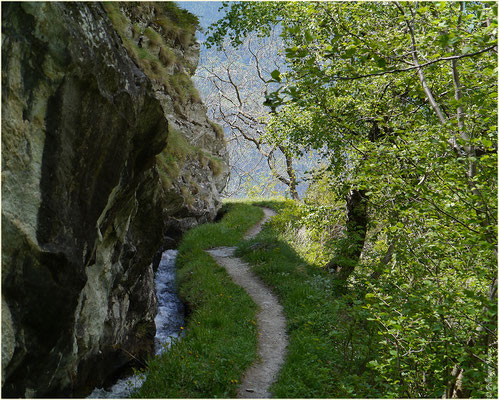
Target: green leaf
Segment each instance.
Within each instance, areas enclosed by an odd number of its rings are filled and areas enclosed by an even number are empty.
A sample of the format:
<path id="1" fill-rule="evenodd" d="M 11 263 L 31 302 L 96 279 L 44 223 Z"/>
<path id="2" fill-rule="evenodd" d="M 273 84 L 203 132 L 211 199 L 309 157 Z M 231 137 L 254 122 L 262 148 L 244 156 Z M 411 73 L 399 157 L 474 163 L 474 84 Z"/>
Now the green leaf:
<path id="1" fill-rule="evenodd" d="M 386 60 L 385 60 L 381 58 L 377 58 L 376 61 L 377 65 L 381 68 L 384 68 L 386 65 Z"/>
<path id="2" fill-rule="evenodd" d="M 483 139 L 481 140 L 484 146 L 488 148 L 492 147 L 492 143 L 493 144 L 491 140 L 485 138 L 481 138 Z"/>
<path id="3" fill-rule="evenodd" d="M 281 82 L 281 76 L 280 71 L 276 69 L 277 70 L 272 71 L 271 76 L 272 78 L 278 82 Z"/>
<path id="4" fill-rule="evenodd" d="M 356 48 L 354 47 L 352 47 L 348 49 L 340 56 L 345 59 L 350 58 L 355 54 L 356 50 Z"/>

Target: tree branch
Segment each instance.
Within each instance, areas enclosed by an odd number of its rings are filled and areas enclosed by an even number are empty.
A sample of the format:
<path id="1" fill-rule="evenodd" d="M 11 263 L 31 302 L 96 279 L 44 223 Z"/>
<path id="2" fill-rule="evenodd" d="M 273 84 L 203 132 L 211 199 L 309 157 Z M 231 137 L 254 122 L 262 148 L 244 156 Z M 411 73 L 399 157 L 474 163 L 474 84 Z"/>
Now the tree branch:
<path id="1" fill-rule="evenodd" d="M 409 31 L 411 39 L 412 55 L 415 66 L 410 68 L 416 68 L 418 75 L 420 81 L 424 92 L 427 98 L 442 124 L 445 124 L 446 120 L 437 102 L 436 102 L 432 93 L 426 82 L 425 76 L 420 65 L 417 52 L 414 29 L 414 16 L 411 9 L 412 19 L 411 23 L 407 18 L 404 11 L 401 5 L 396 0 L 395 4 L 404 18 L 404 20 Z"/>
<path id="2" fill-rule="evenodd" d="M 332 79 L 345 80 L 355 80 L 364 78 L 368 77 L 379 76 L 396 73 L 403 72 L 420 69 L 429 65 L 434 64 L 439 62 L 456 60 L 481 54 L 485 52 L 493 50 L 497 45 L 493 45 L 476 52 L 471 53 L 467 53 L 460 55 L 446 57 L 442 57 L 428 62 L 410 67 L 390 70 L 367 74 L 348 77 L 340 76 L 333 76 Z"/>

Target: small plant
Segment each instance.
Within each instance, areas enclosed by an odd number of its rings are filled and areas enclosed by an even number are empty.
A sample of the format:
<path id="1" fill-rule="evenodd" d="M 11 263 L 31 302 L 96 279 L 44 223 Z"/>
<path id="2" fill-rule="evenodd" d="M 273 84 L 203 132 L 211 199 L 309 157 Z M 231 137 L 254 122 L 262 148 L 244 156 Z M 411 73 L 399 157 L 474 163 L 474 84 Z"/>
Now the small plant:
<path id="1" fill-rule="evenodd" d="M 218 124 L 210 120 L 209 121 L 210 126 L 214 129 L 215 133 L 217 139 L 221 139 L 224 138 L 224 132 L 222 127 Z"/>
<path id="2" fill-rule="evenodd" d="M 171 2 L 158 2 L 154 4 L 156 8 L 159 13 L 167 15 L 172 23 L 179 27 L 190 30 L 193 34 L 200 23 L 197 17 L 186 10 L 179 8 L 175 3 Z"/>
<path id="3" fill-rule="evenodd" d="M 217 160 L 213 158 L 210 158 L 209 161 L 209 167 L 213 173 L 214 176 L 216 176 L 220 175 L 223 171 L 224 170 L 223 165 L 224 165 L 223 161 Z"/>
<path id="4" fill-rule="evenodd" d="M 160 35 L 150 27 L 147 27 L 144 31 L 144 36 L 145 36 L 149 39 L 151 43 L 159 47 L 159 46 L 163 45 L 164 41 L 161 35 Z"/>
<path id="5" fill-rule="evenodd" d="M 175 63 L 176 59 L 176 57 L 172 50 L 167 47 L 163 46 L 161 46 L 159 51 L 158 56 L 161 62 L 167 67 Z"/>
<path id="6" fill-rule="evenodd" d="M 181 101 L 182 104 L 185 104 L 190 101 L 197 103 L 201 102 L 201 98 L 199 92 L 195 87 L 189 76 L 183 73 L 178 73 L 169 76 L 169 82 L 175 93 L 177 98 Z"/>

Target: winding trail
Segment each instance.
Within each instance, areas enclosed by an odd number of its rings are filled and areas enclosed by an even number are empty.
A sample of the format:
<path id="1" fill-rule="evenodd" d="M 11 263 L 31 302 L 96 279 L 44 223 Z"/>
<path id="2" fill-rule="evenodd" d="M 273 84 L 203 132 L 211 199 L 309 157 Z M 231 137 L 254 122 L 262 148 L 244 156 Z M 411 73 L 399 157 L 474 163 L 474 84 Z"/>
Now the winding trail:
<path id="1" fill-rule="evenodd" d="M 284 361 L 288 341 L 286 333 L 286 324 L 282 306 L 278 303 L 278 299 L 264 283 L 251 272 L 249 265 L 238 258 L 234 257 L 235 247 L 219 247 L 207 251 L 221 266 L 225 267 L 234 282 L 244 288 L 260 309 L 257 316 L 258 340 L 258 361 L 248 368 L 243 377 L 237 393 L 237 398 L 270 398 L 269 386 L 276 380 L 278 372 Z M 276 213 L 272 209 L 264 208 L 265 217 L 248 231 L 244 238 L 246 240 L 254 238 L 261 230 L 264 223 Z"/>

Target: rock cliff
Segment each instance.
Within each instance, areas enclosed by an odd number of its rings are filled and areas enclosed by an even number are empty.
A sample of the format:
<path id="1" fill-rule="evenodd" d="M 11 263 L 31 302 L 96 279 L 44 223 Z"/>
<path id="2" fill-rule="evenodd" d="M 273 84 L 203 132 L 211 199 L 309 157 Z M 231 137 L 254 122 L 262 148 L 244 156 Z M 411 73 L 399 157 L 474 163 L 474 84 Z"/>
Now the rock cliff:
<path id="1" fill-rule="evenodd" d="M 156 300 L 153 281 L 154 262 L 160 251 L 174 246 L 181 233 L 198 223 L 213 219 L 220 205 L 219 192 L 225 184 L 227 168 L 222 130 L 207 119 L 206 111 L 190 78 L 196 67 L 199 49 L 194 37 L 196 18 L 168 3 L 22 3 L 2 3 L 2 397 L 83 396 L 133 363 L 139 367 L 152 352 L 155 327 Z"/>

